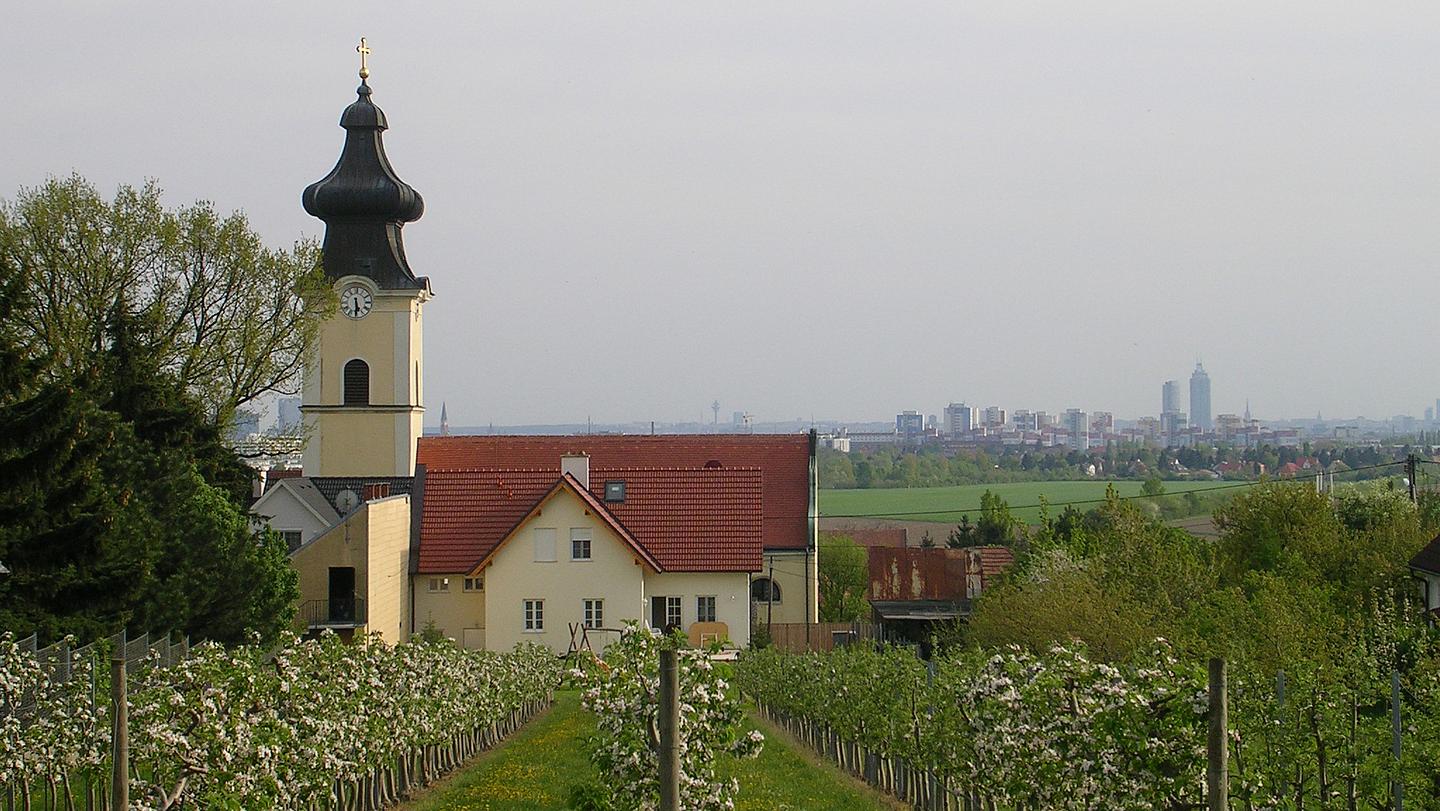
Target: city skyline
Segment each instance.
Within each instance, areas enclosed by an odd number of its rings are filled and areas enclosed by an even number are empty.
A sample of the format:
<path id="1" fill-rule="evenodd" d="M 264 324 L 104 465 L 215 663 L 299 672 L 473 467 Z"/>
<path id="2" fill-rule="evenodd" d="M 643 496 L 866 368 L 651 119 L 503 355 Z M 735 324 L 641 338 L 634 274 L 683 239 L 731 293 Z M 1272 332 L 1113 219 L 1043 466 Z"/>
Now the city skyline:
<path id="1" fill-rule="evenodd" d="M 337 26 L 333 8 L 312 4 L 205 7 L 141 1 L 114 7 L 66 3 L 17 5 L 0 37 L 13 92 L 6 111 L 18 122 L 0 169 L 0 196 L 76 171 L 104 190 L 157 178 L 172 206 L 209 198 L 222 211 L 242 209 L 273 246 L 323 231 L 299 206 L 300 191 L 330 166 L 342 138 L 336 111 L 354 93 L 358 36 L 368 35 L 374 99 L 388 114 L 387 148 L 396 170 L 426 198 L 427 216 L 404 230 L 410 260 L 436 291 L 427 313 L 426 423 L 434 425 L 443 399 L 455 425 L 698 418 L 714 400 L 757 415 L 887 415 L 898 402 L 945 404 L 961 393 L 989 392 L 988 400 L 1154 414 L 1156 382 L 1178 376 L 1175 359 L 1200 356 L 1223 377 L 1214 410 L 1239 413 L 1246 395 L 1262 414 L 1396 415 L 1434 399 L 1426 348 L 1413 335 L 1439 293 L 1440 159 L 1430 137 L 1440 113 L 1429 83 L 1440 8 L 1411 2 L 1295 13 L 1293 4 L 1260 2 L 1222 8 L 1129 2 L 1094 9 L 1062 3 L 916 6 L 903 13 L 867 4 L 734 4 L 723 11 L 674 5 L 405 7 L 356 1 Z M 1341 294 L 1386 296 L 1383 319 L 1302 331 L 1297 325 L 1335 322 Z M 127 42 L 122 80 L 113 75 L 115 41 Z"/>

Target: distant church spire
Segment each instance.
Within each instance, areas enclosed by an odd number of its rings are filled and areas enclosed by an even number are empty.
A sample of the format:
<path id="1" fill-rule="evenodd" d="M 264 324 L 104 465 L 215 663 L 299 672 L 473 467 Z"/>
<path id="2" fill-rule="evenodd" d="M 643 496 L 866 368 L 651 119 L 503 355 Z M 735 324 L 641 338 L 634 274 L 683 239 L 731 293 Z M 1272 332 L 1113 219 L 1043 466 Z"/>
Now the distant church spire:
<path id="1" fill-rule="evenodd" d="M 440 436 L 449 436 L 449 428 L 446 404 L 443 400 L 442 403 L 442 409 L 440 417 Z"/>
<path id="2" fill-rule="evenodd" d="M 333 280 L 350 275 L 368 276 L 382 289 L 427 289 L 428 279 L 415 277 L 405 256 L 401 234 L 402 224 L 420 219 L 424 210 L 422 195 L 399 178 L 385 154 L 381 135 L 388 126 L 384 113 L 370 99 L 368 58 L 370 49 L 363 38 L 359 47 L 361 66 L 357 100 L 344 110 L 339 125 L 347 131 L 340 159 L 328 175 L 305 189 L 302 198 L 305 211 L 327 223 L 322 255 L 325 273 Z"/>

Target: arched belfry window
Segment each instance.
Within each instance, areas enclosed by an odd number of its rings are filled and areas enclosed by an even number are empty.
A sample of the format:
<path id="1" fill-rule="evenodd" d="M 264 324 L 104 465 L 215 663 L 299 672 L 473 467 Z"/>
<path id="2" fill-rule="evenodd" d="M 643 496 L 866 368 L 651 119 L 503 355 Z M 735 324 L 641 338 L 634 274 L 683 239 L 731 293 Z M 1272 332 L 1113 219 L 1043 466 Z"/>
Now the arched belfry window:
<path id="1" fill-rule="evenodd" d="M 370 377 L 368 364 L 364 361 L 359 359 L 353 359 L 346 363 L 343 372 L 343 404 L 348 405 L 368 405 L 370 392 Z"/>
<path id="2" fill-rule="evenodd" d="M 769 578 L 761 577 L 752 580 L 752 600 L 756 602 L 781 602 L 781 596 L 780 586 Z"/>

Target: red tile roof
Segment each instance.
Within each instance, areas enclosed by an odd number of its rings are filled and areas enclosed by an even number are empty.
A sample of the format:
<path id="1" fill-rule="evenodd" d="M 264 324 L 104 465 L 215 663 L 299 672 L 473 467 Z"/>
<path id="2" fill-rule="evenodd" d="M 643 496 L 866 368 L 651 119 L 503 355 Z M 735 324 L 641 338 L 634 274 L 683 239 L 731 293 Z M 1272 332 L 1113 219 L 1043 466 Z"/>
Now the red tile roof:
<path id="1" fill-rule="evenodd" d="M 664 568 L 660 564 L 617 519 L 594 494 L 585 489 L 577 479 L 567 473 L 554 483 L 547 493 L 532 506 L 532 510 L 527 513 L 527 517 L 531 516 L 551 498 L 562 490 L 571 493 L 579 499 L 620 537 L 621 541 L 627 545 L 653 569 L 660 570 Z M 478 570 L 486 564 L 502 546 L 511 539 L 524 523 L 523 519 L 486 551 L 483 558 L 468 571 L 473 574 L 478 574 Z"/>
<path id="2" fill-rule="evenodd" d="M 490 548 L 519 523 L 560 478 L 558 469 L 544 470 L 470 470 L 427 472 L 424 481 L 418 567 L 419 573 L 454 573 L 468 570 L 484 556 Z"/>
<path id="3" fill-rule="evenodd" d="M 431 436 L 418 439 L 417 461 L 431 471 L 463 469 L 551 469 L 557 479 L 560 455 L 575 452 L 589 453 L 591 469 L 606 467 L 694 469 L 714 462 L 725 468 L 759 468 L 763 474 L 763 546 L 768 549 L 806 549 L 810 540 L 810 447 L 808 434 L 602 435 L 598 436 Z"/>
<path id="4" fill-rule="evenodd" d="M 761 569 L 764 502 L 763 472 L 755 468 L 700 468 L 688 469 L 591 467 L 588 505 L 636 541 L 663 571 L 757 571 Z M 550 469 L 480 470 L 426 469 L 418 573 L 450 573 L 471 570 L 497 546 L 560 481 L 558 453 Z M 626 495 L 623 503 L 603 502 L 605 481 L 625 479 Z"/>

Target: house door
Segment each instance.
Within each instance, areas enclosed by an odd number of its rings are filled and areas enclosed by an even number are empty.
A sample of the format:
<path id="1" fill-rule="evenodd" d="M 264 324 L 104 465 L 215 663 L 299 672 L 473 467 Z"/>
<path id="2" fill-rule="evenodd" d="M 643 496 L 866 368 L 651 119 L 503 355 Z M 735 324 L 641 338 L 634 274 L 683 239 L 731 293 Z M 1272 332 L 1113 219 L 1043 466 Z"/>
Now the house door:
<path id="1" fill-rule="evenodd" d="M 677 596 L 656 596 L 651 598 L 651 627 L 661 630 L 667 634 L 681 625 L 681 598 Z"/>
<path id="2" fill-rule="evenodd" d="M 330 622 L 353 622 L 356 615 L 355 586 L 355 569 L 351 567 L 330 567 L 329 572 L 329 614 L 328 618 Z"/>

